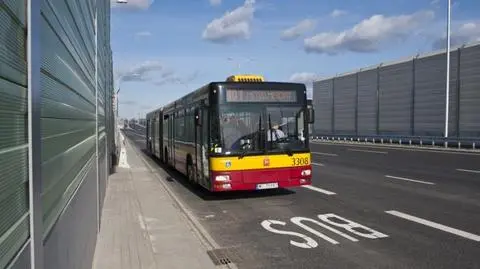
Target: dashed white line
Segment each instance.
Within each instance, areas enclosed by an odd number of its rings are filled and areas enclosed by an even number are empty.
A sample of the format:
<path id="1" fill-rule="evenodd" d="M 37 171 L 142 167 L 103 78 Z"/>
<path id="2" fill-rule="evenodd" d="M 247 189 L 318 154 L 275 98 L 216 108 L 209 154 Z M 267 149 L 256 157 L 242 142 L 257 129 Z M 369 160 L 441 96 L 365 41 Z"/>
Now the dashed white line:
<path id="1" fill-rule="evenodd" d="M 302 186 L 302 187 L 318 192 L 328 195 L 337 195 L 335 194 L 337 193 L 333 192 L 323 189 L 313 186 L 309 185 L 304 185 L 306 186 Z"/>
<path id="2" fill-rule="evenodd" d="M 313 162 L 310 164 L 317 166 L 323 166 L 321 167 L 326 166 L 324 164 L 320 163 Z"/>
<path id="3" fill-rule="evenodd" d="M 480 174 L 480 170 L 476 170 L 464 169 L 455 169 L 458 171 L 472 173 L 476 173 Z"/>
<path id="4" fill-rule="evenodd" d="M 388 154 L 388 152 L 380 151 L 367 150 L 359 149 L 352 149 L 351 148 L 347 149 L 348 151 L 363 152 L 369 153 L 384 154 Z"/>
<path id="5" fill-rule="evenodd" d="M 430 185 L 435 185 L 435 183 L 426 181 L 417 180 L 401 177 L 392 176 L 388 175 L 385 175 L 385 177 L 395 179 L 407 181 L 418 183 L 420 183 Z"/>
<path id="6" fill-rule="evenodd" d="M 430 221 L 428 220 L 413 216 L 408 214 L 393 210 L 389 211 L 385 211 L 386 213 L 405 219 L 437 229 L 450 233 L 454 234 L 458 236 L 462 237 L 475 241 L 480 242 L 480 236 L 467 232 Z"/>
<path id="7" fill-rule="evenodd" d="M 329 153 L 319 152 L 311 152 L 311 154 L 321 155 L 328 156 L 338 156 L 338 154 Z"/>

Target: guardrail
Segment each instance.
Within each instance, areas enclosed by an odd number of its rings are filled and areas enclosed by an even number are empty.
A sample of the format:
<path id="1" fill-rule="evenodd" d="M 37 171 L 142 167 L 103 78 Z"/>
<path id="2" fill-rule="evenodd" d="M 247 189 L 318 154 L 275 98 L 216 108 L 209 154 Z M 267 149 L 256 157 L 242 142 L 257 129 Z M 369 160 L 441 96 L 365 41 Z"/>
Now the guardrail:
<path id="1" fill-rule="evenodd" d="M 480 138 L 462 138 L 428 137 L 420 137 L 398 136 L 360 136 L 338 135 L 333 136 L 331 135 L 315 135 L 311 137 L 311 141 L 320 141 L 343 142 L 355 143 L 388 144 L 404 146 L 437 147 L 463 149 L 480 150 Z"/>

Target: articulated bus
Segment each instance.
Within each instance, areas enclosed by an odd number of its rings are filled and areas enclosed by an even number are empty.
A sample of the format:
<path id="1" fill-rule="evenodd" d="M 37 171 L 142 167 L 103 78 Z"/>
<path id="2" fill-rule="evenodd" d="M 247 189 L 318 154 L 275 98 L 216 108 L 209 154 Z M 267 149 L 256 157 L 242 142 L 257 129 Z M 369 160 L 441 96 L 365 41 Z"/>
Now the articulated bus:
<path id="1" fill-rule="evenodd" d="M 269 82 L 259 75 L 232 75 L 223 82 L 212 82 L 169 104 L 147 114 L 147 151 L 165 163 L 187 176 L 188 180 L 202 186 L 211 191 L 256 190 L 276 188 L 288 188 L 311 184 L 312 173 L 309 143 L 309 127 L 314 121 L 313 107 L 307 106 L 306 89 L 304 84 L 297 83 Z"/>

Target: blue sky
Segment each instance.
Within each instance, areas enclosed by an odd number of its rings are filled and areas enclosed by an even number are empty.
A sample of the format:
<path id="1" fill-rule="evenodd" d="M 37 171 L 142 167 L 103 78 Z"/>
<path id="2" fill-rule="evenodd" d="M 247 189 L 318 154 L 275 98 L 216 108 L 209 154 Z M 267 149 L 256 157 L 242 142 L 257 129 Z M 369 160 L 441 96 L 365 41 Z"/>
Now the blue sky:
<path id="1" fill-rule="evenodd" d="M 111 36 L 116 84 L 120 86 L 120 116 L 131 118 L 155 109 L 211 81 L 221 81 L 231 74 L 240 73 L 252 73 L 264 75 L 268 80 L 304 82 L 309 88 L 313 80 L 384 62 L 392 61 L 442 48 L 444 44 L 447 0 L 345 0 L 339 1 L 299 0 L 128 0 L 128 4 L 115 4 L 116 0 L 112 0 Z M 480 41 L 480 0 L 459 0 L 453 1 L 452 16 L 452 44 Z"/>

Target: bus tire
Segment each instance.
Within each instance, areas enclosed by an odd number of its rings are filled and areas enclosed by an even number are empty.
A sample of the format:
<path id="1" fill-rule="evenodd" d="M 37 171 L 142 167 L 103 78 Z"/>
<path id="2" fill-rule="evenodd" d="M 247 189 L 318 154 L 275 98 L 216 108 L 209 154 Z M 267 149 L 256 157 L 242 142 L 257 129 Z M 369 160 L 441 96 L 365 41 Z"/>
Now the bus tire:
<path id="1" fill-rule="evenodd" d="M 186 168 L 188 181 L 192 183 L 196 182 L 195 181 L 195 173 L 192 162 L 190 158 L 187 158 L 187 166 Z"/>

